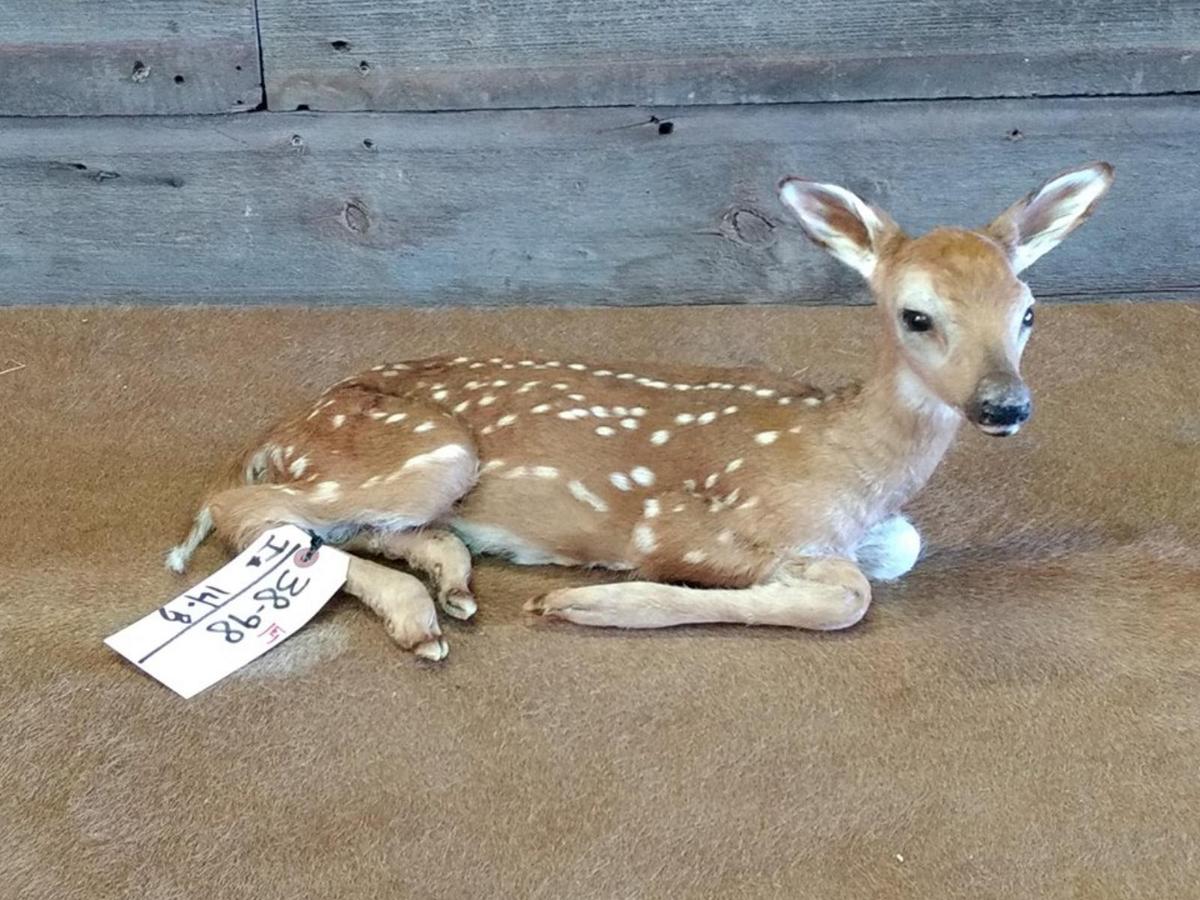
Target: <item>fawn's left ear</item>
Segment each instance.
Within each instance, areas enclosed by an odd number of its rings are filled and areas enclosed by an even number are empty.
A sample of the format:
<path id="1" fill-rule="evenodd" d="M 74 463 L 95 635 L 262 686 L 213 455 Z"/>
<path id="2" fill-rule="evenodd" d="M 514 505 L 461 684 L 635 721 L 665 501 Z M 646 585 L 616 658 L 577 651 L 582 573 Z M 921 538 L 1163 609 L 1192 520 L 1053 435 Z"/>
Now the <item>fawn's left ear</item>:
<path id="1" fill-rule="evenodd" d="M 1114 168 L 1106 162 L 1096 162 L 1059 174 L 1009 208 L 983 230 L 1007 250 L 1014 271 L 1020 272 L 1058 244 L 1090 216 L 1096 204 L 1113 183 Z"/>
<path id="2" fill-rule="evenodd" d="M 885 242 L 890 237 L 899 233 L 898 227 L 886 214 L 872 206 L 850 191 L 837 185 L 810 181 L 790 176 L 779 183 L 779 194 L 782 201 L 796 216 L 806 236 L 841 261 L 869 279 L 877 264 Z"/>

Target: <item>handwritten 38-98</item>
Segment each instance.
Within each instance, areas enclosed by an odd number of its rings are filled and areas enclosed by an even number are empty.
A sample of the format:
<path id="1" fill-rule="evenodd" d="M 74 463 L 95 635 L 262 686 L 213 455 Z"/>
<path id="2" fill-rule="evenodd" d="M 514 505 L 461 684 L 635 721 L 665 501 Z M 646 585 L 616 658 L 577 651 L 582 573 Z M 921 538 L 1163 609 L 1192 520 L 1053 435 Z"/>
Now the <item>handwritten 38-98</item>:
<path id="1" fill-rule="evenodd" d="M 283 526 L 267 532 L 226 566 L 157 610 L 107 638 L 106 645 L 185 698 L 192 697 L 269 650 L 308 622 L 346 581 L 348 555 L 326 545 L 313 550 L 311 537 L 295 526 Z"/>

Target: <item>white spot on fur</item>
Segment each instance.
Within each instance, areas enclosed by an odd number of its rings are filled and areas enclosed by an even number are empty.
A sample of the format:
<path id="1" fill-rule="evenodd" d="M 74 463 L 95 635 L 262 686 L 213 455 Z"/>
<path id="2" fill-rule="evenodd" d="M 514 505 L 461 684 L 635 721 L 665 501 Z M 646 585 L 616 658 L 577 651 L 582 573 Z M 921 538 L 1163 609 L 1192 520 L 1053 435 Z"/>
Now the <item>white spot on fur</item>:
<path id="1" fill-rule="evenodd" d="M 536 466 L 531 469 L 531 474 L 535 477 L 543 479 L 556 479 L 559 475 L 559 470 L 551 466 Z"/>
<path id="2" fill-rule="evenodd" d="M 802 400 L 803 404 L 812 407 L 819 406 L 822 402 L 821 398 L 816 396 L 809 396 Z"/>
<path id="3" fill-rule="evenodd" d="M 488 394 L 483 396 L 479 399 L 478 404 L 481 407 L 485 407 L 494 403 L 497 398 L 493 395 Z"/>
<path id="4" fill-rule="evenodd" d="M 449 396 L 449 392 L 444 389 L 433 391 L 432 398 L 437 401 L 444 401 Z"/>
<path id="5" fill-rule="evenodd" d="M 600 436 L 612 436 L 616 434 L 616 430 L 614 428 L 604 425 L 606 426 L 600 426 L 595 429 L 595 433 Z"/>
<path id="6" fill-rule="evenodd" d="M 382 476 L 376 475 L 369 478 L 361 484 L 361 488 L 371 488 L 383 481 Z"/>
<path id="7" fill-rule="evenodd" d="M 566 366 L 570 369 L 577 371 L 584 371 L 588 368 L 586 365 L 578 363 L 571 363 Z"/>
<path id="8" fill-rule="evenodd" d="M 643 517 L 648 518 L 654 518 L 660 516 L 661 508 L 659 500 L 653 498 L 649 498 L 644 501 Z"/>
<path id="9" fill-rule="evenodd" d="M 767 388 L 760 388 L 754 391 L 754 392 L 757 397 L 766 398 L 773 396 L 777 393 L 775 390 Z"/>
<path id="10" fill-rule="evenodd" d="M 322 481 L 315 485 L 314 489 L 311 495 L 313 500 L 321 502 L 331 502 L 336 500 L 340 497 L 341 491 L 340 483 L 336 481 Z"/>
<path id="11" fill-rule="evenodd" d="M 620 420 L 620 425 L 624 428 L 631 430 L 634 430 L 638 428 L 638 423 L 636 419 L 632 418 L 625 418 Z"/>
<path id="12" fill-rule="evenodd" d="M 757 507 L 760 501 L 759 497 L 755 496 L 749 498 L 737 507 L 738 510 L 748 510 Z"/>
<path id="13" fill-rule="evenodd" d="M 292 462 L 289 469 L 293 477 L 299 478 L 306 471 L 308 463 L 308 458 L 304 456 Z"/>
<path id="14" fill-rule="evenodd" d="M 567 390 L 569 386 L 565 383 L 559 382 L 551 385 L 552 388 L 558 390 Z"/>
<path id="15" fill-rule="evenodd" d="M 599 418 L 606 418 L 609 416 L 609 412 L 606 407 L 598 405 L 590 407 L 590 410 L 593 415 Z"/>
<path id="16" fill-rule="evenodd" d="M 471 401 L 467 400 L 468 401 L 463 401 L 456 405 L 453 409 L 454 414 L 461 413 L 465 411 L 470 405 Z"/>
<path id="17" fill-rule="evenodd" d="M 579 480 L 574 480 L 569 482 L 567 486 L 568 490 L 574 498 L 589 505 L 598 512 L 607 512 L 609 508 L 607 504 L 600 498 L 587 489 Z"/>
<path id="18" fill-rule="evenodd" d="M 584 402 L 586 399 L 585 395 L 577 393 L 568 394 L 568 398 L 576 402 Z"/>
<path id="19" fill-rule="evenodd" d="M 683 556 L 683 562 L 691 564 L 699 564 L 704 562 L 708 557 L 704 551 L 698 550 L 687 551 Z"/>
<path id="20" fill-rule="evenodd" d="M 708 411 L 701 414 L 697 417 L 697 422 L 701 425 L 705 425 L 714 421 L 717 417 L 717 413 L 712 411 Z"/>
<path id="21" fill-rule="evenodd" d="M 734 472 L 741 468 L 744 462 L 743 458 L 736 458 L 728 463 L 725 467 L 725 472 L 730 473 Z"/>
<path id="22" fill-rule="evenodd" d="M 717 536 L 717 543 L 724 545 L 729 545 L 733 543 L 734 535 L 731 530 L 722 530 Z"/>
<path id="23" fill-rule="evenodd" d="M 719 473 L 713 473 L 706 477 L 704 484 L 705 489 L 711 489 L 717 482 L 719 478 Z"/>
<path id="24" fill-rule="evenodd" d="M 501 428 L 510 425 L 516 421 L 518 417 L 514 414 L 507 414 L 500 417 L 496 422 L 496 427 Z"/>
<path id="25" fill-rule="evenodd" d="M 754 437 L 755 441 L 761 445 L 769 445 L 773 443 L 779 438 L 779 431 L 765 431 L 757 433 Z"/>
<path id="26" fill-rule="evenodd" d="M 616 377 L 621 380 L 632 380 L 636 378 L 636 375 L 633 373 L 624 372 L 626 373 L 619 373 Z"/>
<path id="27" fill-rule="evenodd" d="M 407 414 L 402 412 L 388 415 L 384 420 L 386 424 L 393 424 L 404 421 L 407 418 Z"/>
<path id="28" fill-rule="evenodd" d="M 448 444 L 427 452 L 410 458 L 401 467 L 405 469 L 451 462 L 469 456 L 467 449 L 457 444 Z"/>
<path id="29" fill-rule="evenodd" d="M 643 486 L 649 486 L 655 484 L 655 474 L 649 468 L 642 466 L 636 466 L 630 471 L 630 475 L 637 484 Z"/>
<path id="30" fill-rule="evenodd" d="M 552 408 L 550 404 L 543 403 L 533 407 L 530 411 L 534 414 L 542 414 L 549 411 Z"/>
<path id="31" fill-rule="evenodd" d="M 640 523 L 633 528 L 633 538 L 635 546 L 641 553 L 649 553 L 655 550 L 657 546 L 657 540 L 652 527 L 644 523 Z"/>
<path id="32" fill-rule="evenodd" d="M 609 477 L 610 482 L 617 488 L 622 491 L 628 491 L 632 489 L 632 485 L 628 477 L 623 473 L 611 473 Z"/>
<path id="33" fill-rule="evenodd" d="M 589 415 L 586 409 L 579 408 L 573 408 L 557 413 L 558 417 L 568 421 L 572 421 L 584 418 Z"/>
<path id="34" fill-rule="evenodd" d="M 481 466 L 480 471 L 482 473 L 487 473 L 503 467 L 505 464 L 504 460 L 494 459 L 488 461 Z"/>
<path id="35" fill-rule="evenodd" d="M 610 376 L 613 374 L 611 370 L 603 369 L 598 369 L 593 372 L 593 375 L 597 377 L 605 377 Z"/>
<path id="36" fill-rule="evenodd" d="M 664 429 L 653 432 L 650 438 L 650 442 L 655 445 L 661 445 L 666 443 L 670 437 L 670 432 Z"/>
<path id="37" fill-rule="evenodd" d="M 639 407 L 634 407 L 630 410 L 630 414 L 635 417 L 644 417 L 646 414 L 646 409 L 642 407 L 638 406 Z"/>
<path id="38" fill-rule="evenodd" d="M 433 421 L 425 421 L 414 428 L 414 433 L 422 433 L 430 431 L 435 427 Z"/>
<path id="39" fill-rule="evenodd" d="M 695 415 L 688 413 L 680 413 L 675 418 L 675 423 L 682 425 L 692 424 L 695 420 Z"/>
<path id="40" fill-rule="evenodd" d="M 506 380 L 502 379 L 497 379 L 491 382 L 492 386 L 499 388 L 507 386 L 510 383 Z"/>

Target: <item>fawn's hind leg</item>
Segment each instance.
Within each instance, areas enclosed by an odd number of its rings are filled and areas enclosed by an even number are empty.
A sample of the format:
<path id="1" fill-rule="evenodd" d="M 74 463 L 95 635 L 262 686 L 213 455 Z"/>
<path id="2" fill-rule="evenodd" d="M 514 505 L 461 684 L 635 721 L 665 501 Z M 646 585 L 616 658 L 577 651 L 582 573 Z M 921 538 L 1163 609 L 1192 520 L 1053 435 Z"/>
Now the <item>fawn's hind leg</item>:
<path id="1" fill-rule="evenodd" d="M 422 582 L 413 576 L 352 555 L 349 562 L 345 591 L 360 600 L 382 618 L 391 637 L 401 646 L 424 658 L 440 660 L 448 654 L 448 646 L 442 638 L 433 600 Z M 344 522 L 335 524 L 329 520 L 327 511 L 309 496 L 295 488 L 277 485 L 250 485 L 226 490 L 213 497 L 208 503 L 217 534 L 237 552 L 250 544 L 264 531 L 285 524 L 292 524 L 328 536 L 334 545 L 342 543 L 341 537 L 350 526 Z"/>
<path id="2" fill-rule="evenodd" d="M 439 528 L 425 528 L 406 532 L 372 529 L 362 531 L 347 542 L 345 548 L 400 560 L 431 577 L 436 589 L 438 604 L 447 615 L 463 620 L 471 618 L 478 608 L 469 585 L 471 569 L 471 557 L 468 548 L 453 532 Z"/>
<path id="3" fill-rule="evenodd" d="M 336 546 L 354 541 L 363 532 L 393 533 L 416 529 L 442 517 L 475 483 L 477 460 L 469 435 L 452 418 L 410 403 L 406 414 L 393 412 L 394 398 L 374 398 L 352 394 L 332 407 L 319 407 L 317 411 L 331 417 L 329 424 L 319 419 L 284 425 L 274 433 L 272 441 L 249 457 L 269 461 L 264 476 L 275 482 L 291 478 L 287 483 L 250 484 L 219 492 L 206 503 L 216 532 L 238 551 L 265 530 L 281 524 L 293 524 L 321 535 Z M 345 589 L 383 617 L 391 635 L 403 646 L 426 658 L 441 659 L 448 649 L 440 634 L 433 600 L 418 578 L 353 556 Z M 250 465 L 248 472 L 255 478 L 258 468 Z"/>

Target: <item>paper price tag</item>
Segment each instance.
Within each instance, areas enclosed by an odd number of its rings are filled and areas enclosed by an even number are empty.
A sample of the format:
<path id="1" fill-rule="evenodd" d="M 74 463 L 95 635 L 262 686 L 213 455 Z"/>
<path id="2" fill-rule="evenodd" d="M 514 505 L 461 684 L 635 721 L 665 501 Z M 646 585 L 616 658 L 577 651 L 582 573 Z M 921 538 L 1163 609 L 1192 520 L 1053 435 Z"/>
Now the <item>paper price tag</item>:
<path id="1" fill-rule="evenodd" d="M 192 697 L 269 650 L 307 623 L 346 581 L 349 559 L 346 554 L 326 545 L 311 551 L 312 538 L 298 527 L 288 525 L 268 531 L 238 557 L 198 585 L 105 640 L 109 647 L 185 698 Z"/>

